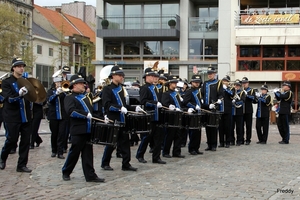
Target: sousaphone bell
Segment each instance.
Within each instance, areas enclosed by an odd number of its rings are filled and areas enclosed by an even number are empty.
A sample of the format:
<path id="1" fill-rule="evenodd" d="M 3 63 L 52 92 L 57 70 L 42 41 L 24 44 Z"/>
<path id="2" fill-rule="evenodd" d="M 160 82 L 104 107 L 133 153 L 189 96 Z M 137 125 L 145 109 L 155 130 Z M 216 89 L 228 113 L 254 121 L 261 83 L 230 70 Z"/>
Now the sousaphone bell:
<path id="1" fill-rule="evenodd" d="M 20 78 L 18 78 L 17 81 L 18 87 L 21 88 L 25 86 L 28 91 L 27 94 L 23 95 L 25 96 L 23 97 L 29 101 L 34 102 L 36 102 L 37 98 L 37 96 L 34 86 L 26 79 L 22 77 Z"/>

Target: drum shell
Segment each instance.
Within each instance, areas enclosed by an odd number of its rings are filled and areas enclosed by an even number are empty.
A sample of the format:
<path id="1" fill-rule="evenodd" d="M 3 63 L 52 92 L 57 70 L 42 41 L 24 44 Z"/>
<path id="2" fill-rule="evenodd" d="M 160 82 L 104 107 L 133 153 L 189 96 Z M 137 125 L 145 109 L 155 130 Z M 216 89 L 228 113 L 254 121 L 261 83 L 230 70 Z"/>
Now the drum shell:
<path id="1" fill-rule="evenodd" d="M 219 122 L 221 118 L 221 114 L 223 113 L 217 112 L 213 112 L 211 113 L 207 113 L 207 114 L 206 118 L 207 116 L 206 126 L 209 127 L 217 127 L 219 126 Z"/>
<path id="2" fill-rule="evenodd" d="M 162 119 L 164 125 L 168 127 L 181 127 L 182 125 L 182 112 L 177 111 L 165 110 L 161 110 L 160 114 L 160 118 Z"/>
<path id="3" fill-rule="evenodd" d="M 95 144 L 104 145 L 110 145 L 115 146 L 117 142 L 119 129 L 120 129 L 120 126 L 116 126 L 115 124 L 107 124 L 99 122 L 94 122 L 92 126 L 91 141 L 91 143 Z"/>
<path id="4" fill-rule="evenodd" d="M 131 113 L 126 115 L 126 123 L 127 128 L 130 132 L 139 134 L 142 133 L 149 133 L 151 129 L 151 124 L 150 124 L 152 120 L 152 114 L 131 114 Z"/>
<path id="5" fill-rule="evenodd" d="M 190 114 L 183 114 L 183 118 L 182 116 L 183 122 L 182 120 L 182 125 L 188 129 L 197 129 L 201 128 L 202 124 L 202 118 L 206 116 L 205 115 L 201 113 L 192 113 Z"/>

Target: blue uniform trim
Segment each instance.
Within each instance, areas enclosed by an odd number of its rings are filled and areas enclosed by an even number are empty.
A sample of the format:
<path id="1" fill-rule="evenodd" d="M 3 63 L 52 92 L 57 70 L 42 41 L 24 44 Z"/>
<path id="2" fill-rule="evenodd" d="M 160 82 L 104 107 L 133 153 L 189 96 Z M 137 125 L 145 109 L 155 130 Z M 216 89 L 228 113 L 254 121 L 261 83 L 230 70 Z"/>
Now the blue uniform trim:
<path id="1" fill-rule="evenodd" d="M 210 85 L 215 84 L 219 81 L 216 79 L 215 79 L 211 81 L 207 81 L 205 87 L 206 88 L 205 91 L 206 92 L 205 95 L 205 100 L 204 98 L 205 104 L 210 104 L 209 100 L 210 94 Z"/>
<path id="2" fill-rule="evenodd" d="M 180 105 L 176 97 L 177 93 L 176 91 L 172 92 L 171 91 L 170 95 L 172 98 L 175 104 L 176 108 L 177 108 L 181 109 Z"/>
<path id="3" fill-rule="evenodd" d="M 4 103 L 3 102 L 5 98 L 1 95 L 0 96 L 0 103 Z"/>
<path id="4" fill-rule="evenodd" d="M 123 104 L 119 94 L 122 90 L 122 88 L 120 84 L 117 88 L 112 89 L 112 91 L 117 101 L 118 105 L 123 107 Z M 125 115 L 121 112 L 120 113 L 120 121 L 121 123 L 125 123 Z M 117 111 L 121 111 L 119 110 L 121 109 L 113 107 L 112 106 L 108 109 L 111 111 L 115 111 L 117 110 L 110 110 L 113 109 L 118 109 Z"/>
<path id="5" fill-rule="evenodd" d="M 83 107 L 85 111 L 89 113 L 90 112 L 88 108 L 88 107 L 84 101 L 84 99 L 87 97 L 83 94 L 81 94 L 74 97 L 80 102 Z M 87 120 L 87 133 L 91 133 L 91 129 L 92 119 L 89 119 L 85 117 Z"/>
<path id="6" fill-rule="evenodd" d="M 71 112 L 70 117 L 75 118 L 77 118 L 86 119 L 86 115 L 84 115 L 80 113 L 79 113 L 76 111 L 72 111 L 72 114 Z"/>
<path id="7" fill-rule="evenodd" d="M 93 110 L 95 111 L 99 111 L 99 107 L 98 102 L 97 102 L 93 104 Z"/>
<path id="8" fill-rule="evenodd" d="M 10 103 L 14 102 L 19 101 L 20 111 L 22 123 L 28 122 L 27 116 L 26 115 L 26 111 L 25 102 L 24 98 L 23 98 L 19 96 L 15 98 L 9 98 L 9 103 Z M 16 82 L 15 82 L 13 83 L 12 84 L 12 85 L 16 92 L 19 93 L 19 88 Z M 11 101 L 13 102 L 10 102 Z"/>
<path id="9" fill-rule="evenodd" d="M 233 94 L 232 90 L 229 89 L 227 88 L 226 87 L 225 92 L 226 92 L 231 95 L 233 95 Z"/>
<path id="10" fill-rule="evenodd" d="M 254 100 L 255 97 L 252 95 L 248 95 L 248 92 L 253 88 L 248 87 L 245 91 L 247 92 L 246 95 L 246 97 L 252 100 Z"/>
<path id="11" fill-rule="evenodd" d="M 156 95 L 155 91 L 155 87 L 156 86 L 152 85 L 148 87 L 151 92 L 152 96 L 154 101 L 158 101 L 157 95 Z M 159 119 L 158 120 L 159 116 L 157 105 L 154 105 L 154 120 L 156 121 L 160 120 Z M 146 103 L 146 107 L 147 105 L 149 103 Z"/>

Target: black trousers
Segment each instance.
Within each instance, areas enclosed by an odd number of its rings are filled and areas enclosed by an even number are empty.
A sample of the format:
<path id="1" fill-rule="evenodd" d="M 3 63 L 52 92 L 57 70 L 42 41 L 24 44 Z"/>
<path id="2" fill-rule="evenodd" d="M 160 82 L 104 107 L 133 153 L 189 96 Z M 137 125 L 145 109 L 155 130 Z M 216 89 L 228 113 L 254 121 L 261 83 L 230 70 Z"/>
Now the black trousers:
<path id="1" fill-rule="evenodd" d="M 117 144 L 120 148 L 119 147 L 120 152 L 122 155 L 122 167 L 126 167 L 125 168 L 132 166 L 130 164 L 131 156 L 130 145 L 129 134 L 124 128 L 120 128 L 118 135 Z M 101 166 L 108 166 L 110 163 L 110 159 L 111 161 L 112 154 L 115 148 L 115 146 L 110 145 L 106 145 L 104 151 L 102 159 L 102 163 Z"/>
<path id="2" fill-rule="evenodd" d="M 235 140 L 231 138 L 231 131 L 232 117 L 231 113 L 224 113 L 223 115 L 222 113 L 221 119 L 219 123 L 219 141 L 221 145 L 225 145 L 223 144 L 229 145 L 231 141 L 233 141 Z"/>
<path id="3" fill-rule="evenodd" d="M 170 150 L 173 142 L 173 148 L 172 155 L 175 156 L 180 155 L 181 153 L 181 138 L 180 133 L 181 135 L 181 129 L 176 127 L 168 127 L 165 136 L 164 141 L 163 150 L 162 154 L 165 155 L 170 154 Z"/>
<path id="4" fill-rule="evenodd" d="M 256 127 L 257 135 L 259 142 L 267 142 L 268 137 L 269 125 L 269 117 L 264 117 L 262 118 L 256 118 Z"/>
<path id="5" fill-rule="evenodd" d="M 63 153 L 63 150 L 66 138 L 66 131 L 67 121 L 65 120 L 57 120 L 51 119 L 49 124 L 51 133 L 51 143 L 52 153 L 56 153 L 60 155 L 64 154 Z"/>
<path id="6" fill-rule="evenodd" d="M 205 127 L 207 140 L 208 148 L 216 148 L 217 146 L 217 140 L 218 128 L 216 127 L 209 127 L 207 126 Z"/>
<path id="7" fill-rule="evenodd" d="M 189 135 L 189 139 L 188 150 L 190 152 L 197 151 L 195 152 L 199 151 L 201 140 L 201 127 L 198 129 L 189 129 L 188 131 Z"/>
<path id="8" fill-rule="evenodd" d="M 81 134 L 83 135 L 78 135 L 72 136 L 71 141 L 72 144 L 67 156 L 65 163 L 62 169 L 62 173 L 68 175 L 70 175 L 73 171 L 79 158 L 80 154 L 81 154 L 82 167 L 86 181 L 91 180 L 96 178 L 97 176 L 94 169 L 93 162 L 93 147 L 91 143 L 90 142 L 90 134 Z"/>
<path id="9" fill-rule="evenodd" d="M 289 119 L 289 115 L 285 114 L 279 114 L 277 122 L 277 126 L 280 134 L 282 138 L 282 142 L 283 141 L 287 143 L 289 142 L 290 136 Z"/>
<path id="10" fill-rule="evenodd" d="M 243 139 L 244 137 L 244 133 L 246 133 L 246 142 L 251 142 L 252 134 L 252 119 L 253 121 L 252 113 L 245 113 L 243 116 L 244 124 L 245 122 L 246 131 L 244 131 L 244 125 L 243 128 Z"/>
<path id="11" fill-rule="evenodd" d="M 231 135 L 233 139 L 232 141 L 233 143 L 235 139 L 234 134 L 234 130 L 236 130 L 236 143 L 239 144 L 244 144 L 244 140 L 243 127 L 243 115 L 235 115 L 234 117 L 233 115 L 232 122 L 231 131 Z"/>
<path id="12" fill-rule="evenodd" d="M 180 133 L 181 139 L 181 146 L 186 146 L 187 142 L 187 139 L 189 134 L 189 130 L 185 128 L 181 128 L 181 135 Z"/>
<path id="13" fill-rule="evenodd" d="M 41 120 L 41 118 L 33 118 L 32 121 L 32 132 L 30 145 L 33 146 L 34 146 L 34 143 L 41 143 L 42 141 L 41 137 L 39 136 L 38 131 L 40 126 Z"/>
<path id="14" fill-rule="evenodd" d="M 161 150 L 161 146 L 164 136 L 162 129 L 160 128 L 158 123 L 156 122 L 151 122 L 151 133 L 149 134 L 141 134 L 141 141 L 139 147 L 137 151 L 136 158 L 144 158 L 144 155 L 147 149 L 148 144 L 152 141 L 153 141 L 153 147 L 152 145 L 153 150 L 152 157 L 152 161 L 156 161 L 160 159 Z"/>
<path id="15" fill-rule="evenodd" d="M 6 138 L 1 154 L 1 160 L 6 161 L 11 150 L 15 148 L 18 141 L 20 135 L 22 136 L 21 137 L 19 145 L 19 157 L 17 167 L 20 168 L 26 166 L 28 161 L 29 148 L 30 144 L 30 137 L 32 128 L 31 123 L 32 122 L 29 122 L 25 123 L 5 123 L 6 134 Z"/>

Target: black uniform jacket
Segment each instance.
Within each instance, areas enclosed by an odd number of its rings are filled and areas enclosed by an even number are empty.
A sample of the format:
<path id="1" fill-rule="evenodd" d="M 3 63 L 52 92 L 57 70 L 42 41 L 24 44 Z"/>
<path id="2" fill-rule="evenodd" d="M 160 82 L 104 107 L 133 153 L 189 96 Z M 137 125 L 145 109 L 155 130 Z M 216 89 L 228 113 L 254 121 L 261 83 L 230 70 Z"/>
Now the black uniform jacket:
<path id="1" fill-rule="evenodd" d="M 112 82 L 110 85 L 104 87 L 103 90 L 102 97 L 102 101 L 104 109 L 104 113 L 107 114 L 107 117 L 112 120 L 116 120 L 122 123 L 125 123 L 125 114 L 121 113 L 121 107 L 125 107 L 130 111 L 135 111 L 135 106 L 126 105 L 125 94 L 125 90 L 121 84 L 117 85 Z"/>
<path id="2" fill-rule="evenodd" d="M 64 108 L 64 100 L 66 95 L 67 94 L 63 92 L 58 95 L 56 93 L 56 89 L 54 88 L 50 88 L 47 93 L 48 111 L 48 119 L 55 119 L 57 120 L 68 119 L 68 116 Z"/>
<path id="3" fill-rule="evenodd" d="M 239 97 L 239 99 L 235 99 L 235 103 L 233 103 L 232 108 L 232 115 L 234 116 L 238 115 L 242 115 L 244 114 L 246 94 L 244 90 L 236 90 L 236 95 L 240 96 Z"/>
<path id="4" fill-rule="evenodd" d="M 244 111 L 245 114 L 253 113 L 253 105 L 252 105 L 255 100 L 255 93 L 254 89 L 253 89 L 249 87 L 244 89 L 246 92 L 245 106 Z"/>
<path id="5" fill-rule="evenodd" d="M 11 76 L 7 78 L 2 81 L 2 94 L 5 99 L 4 98 L 3 118 L 4 122 L 8 122 L 23 123 L 30 121 L 31 121 L 31 115 L 30 102 L 23 97 L 24 96 L 19 96 L 19 89 L 17 82 L 17 78 L 15 78 L 12 74 Z"/>
<path id="6" fill-rule="evenodd" d="M 201 109 L 201 93 L 199 88 L 193 88 L 193 87 L 187 90 L 186 91 L 184 96 L 183 94 L 183 101 L 182 103 L 185 107 L 190 108 L 196 109 L 197 104 Z"/>
<path id="7" fill-rule="evenodd" d="M 174 90 L 170 90 L 169 88 L 169 90 L 163 93 L 162 96 L 162 105 L 166 107 L 168 107 L 172 104 L 173 105 L 177 108 L 182 109 L 181 101 L 180 100 L 180 96 L 178 92 Z"/>
<path id="8" fill-rule="evenodd" d="M 290 91 L 285 91 L 281 93 L 282 92 L 277 92 L 275 93 L 275 97 L 279 102 L 280 100 L 279 108 L 279 112 L 277 113 L 282 114 L 286 114 L 290 115 L 291 111 L 291 105 L 293 97 L 293 95 L 291 91 L 289 90 Z"/>
<path id="9" fill-rule="evenodd" d="M 223 92 L 222 81 L 215 79 L 213 80 L 209 80 L 204 82 L 202 86 L 201 91 L 203 99 L 204 102 L 202 108 L 203 106 L 206 110 L 207 109 L 209 108 L 209 104 L 214 103 L 219 99 L 222 99 L 223 97 Z M 217 110 L 219 110 L 219 104 L 215 104 Z"/>
<path id="10" fill-rule="evenodd" d="M 270 113 L 271 100 L 271 96 L 269 94 L 266 94 L 262 95 L 260 97 L 256 98 L 255 99 L 254 103 L 257 103 L 257 108 L 256 117 L 259 118 L 264 118 L 269 117 Z"/>
<path id="11" fill-rule="evenodd" d="M 222 104 L 220 106 L 220 111 L 225 113 L 227 114 L 231 114 L 232 112 L 232 102 L 233 98 L 235 95 L 236 91 L 234 87 L 227 87 L 225 90 L 223 87 L 224 92 Z"/>
<path id="12" fill-rule="evenodd" d="M 158 97 L 158 91 L 155 85 L 148 83 L 147 83 L 140 87 L 140 88 L 139 92 L 141 105 L 144 105 L 144 109 L 148 111 L 154 111 L 154 120 L 156 121 L 160 120 L 158 118 L 159 115 L 158 112 L 157 103 L 159 102 Z"/>
<path id="13" fill-rule="evenodd" d="M 73 93 L 67 95 L 64 100 L 64 104 L 65 110 L 70 119 L 70 131 L 71 135 L 78 135 L 82 134 L 91 133 L 91 129 L 92 121 L 91 119 L 87 119 L 87 115 L 88 113 L 92 113 L 92 102 L 88 95 L 71 92 Z"/>

